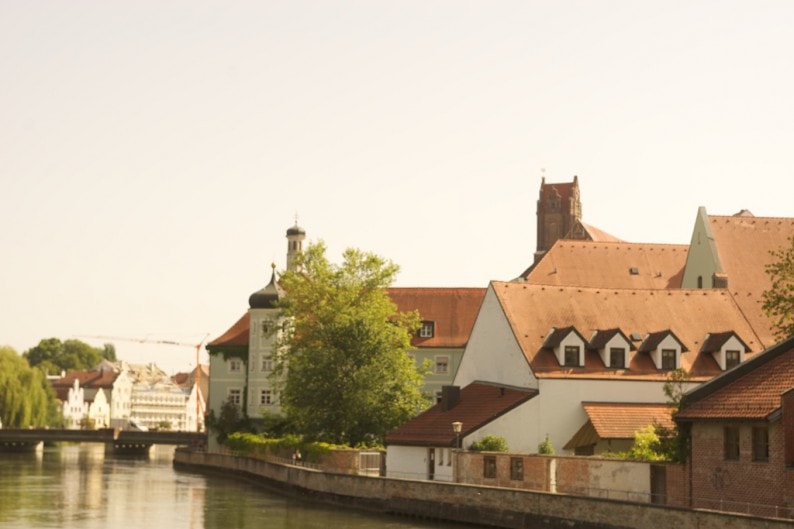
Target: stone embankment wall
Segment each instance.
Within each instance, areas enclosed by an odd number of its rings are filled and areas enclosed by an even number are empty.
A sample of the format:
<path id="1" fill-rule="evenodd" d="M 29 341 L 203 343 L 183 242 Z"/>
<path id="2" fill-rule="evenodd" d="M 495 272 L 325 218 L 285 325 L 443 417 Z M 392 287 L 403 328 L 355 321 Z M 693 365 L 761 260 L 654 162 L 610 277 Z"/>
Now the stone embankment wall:
<path id="1" fill-rule="evenodd" d="M 696 511 L 679 508 L 531 491 L 428 481 L 408 480 L 329 473 L 307 468 L 236 456 L 178 449 L 175 454 L 174 465 L 178 468 L 204 470 L 252 480 L 275 489 L 353 507 L 404 515 L 508 529 L 621 528 L 656 529 L 660 527 L 711 529 L 791 529 L 792 524 L 788 522 L 708 511 Z"/>

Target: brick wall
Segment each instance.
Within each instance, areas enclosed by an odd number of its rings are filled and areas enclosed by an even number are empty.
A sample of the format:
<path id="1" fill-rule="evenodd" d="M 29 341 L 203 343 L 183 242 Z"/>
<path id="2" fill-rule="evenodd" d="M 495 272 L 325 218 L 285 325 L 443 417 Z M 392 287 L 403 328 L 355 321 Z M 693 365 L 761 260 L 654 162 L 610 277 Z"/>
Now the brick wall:
<path id="1" fill-rule="evenodd" d="M 584 529 L 603 529 L 607 527 L 632 527 L 638 529 L 657 529 L 661 527 L 697 527 L 701 529 L 782 529 L 792 527 L 789 521 L 767 519 L 744 515 L 732 515 L 710 511 L 695 511 L 673 507 L 521 490 L 424 481 L 324 473 L 316 470 L 227 455 L 178 449 L 173 461 L 177 468 L 205 469 L 238 479 L 246 477 L 282 493 L 308 495 L 315 500 L 321 499 L 348 506 L 448 521 L 484 525 L 508 529 L 527 529 L 541 527 L 552 529 L 576 527 Z"/>
<path id="2" fill-rule="evenodd" d="M 692 449 L 691 467 L 692 506 L 720 510 L 733 510 L 765 516 L 773 516 L 786 505 L 786 494 L 788 475 L 785 465 L 785 454 L 784 431 L 781 421 L 770 423 L 765 422 L 751 423 L 696 423 L 692 425 L 691 436 Z M 768 427 L 769 461 L 753 461 L 753 427 Z M 725 460 L 724 433 L 726 426 L 739 428 L 739 460 Z"/>

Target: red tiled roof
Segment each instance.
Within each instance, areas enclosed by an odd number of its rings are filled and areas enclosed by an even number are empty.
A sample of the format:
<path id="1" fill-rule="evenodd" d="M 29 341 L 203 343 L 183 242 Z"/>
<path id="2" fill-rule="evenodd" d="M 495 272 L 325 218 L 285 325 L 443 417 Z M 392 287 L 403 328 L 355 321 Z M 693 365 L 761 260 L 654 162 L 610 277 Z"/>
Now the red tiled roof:
<path id="1" fill-rule="evenodd" d="M 761 349 L 759 340 L 730 294 L 723 290 L 633 290 L 594 288 L 554 287 L 522 283 L 493 281 L 491 285 L 519 344 L 535 375 L 542 378 L 563 377 L 646 379 L 665 380 L 668 372 L 656 370 L 648 353 L 632 353 L 629 369 L 609 369 L 605 367 L 599 355 L 591 350 L 586 352 L 584 368 L 561 367 L 552 350 L 543 348 L 544 341 L 553 328 L 575 327 L 582 336 L 589 339 L 596 330 L 619 329 L 627 336 L 638 335 L 644 339 L 649 333 L 670 330 L 677 336 L 687 351 L 681 355 L 682 367 L 696 378 L 707 379 L 719 374 L 721 370 L 712 355 L 700 354 L 701 345 L 707 334 L 732 330 L 755 352 Z"/>
<path id="2" fill-rule="evenodd" d="M 537 395 L 537 390 L 510 387 L 478 382 L 475 382 L 460 390 L 460 401 L 449 410 L 445 410 L 442 403 L 437 404 L 415 418 L 386 435 L 386 444 L 399 445 L 454 446 L 456 436 L 452 429 L 452 422 L 463 422 L 461 437 L 480 428 L 500 416 Z"/>
<path id="3" fill-rule="evenodd" d="M 709 226 L 712 233 L 722 266 L 723 275 L 727 276 L 728 287 L 758 333 L 765 347 L 771 346 L 776 340 L 769 321 L 762 309 L 762 293 L 770 287 L 771 283 L 765 269 L 766 265 L 776 261 L 769 252 L 789 246 L 788 240 L 794 233 L 794 218 L 771 218 L 747 216 L 714 216 L 708 215 Z"/>
<path id="4" fill-rule="evenodd" d="M 405 312 L 417 310 L 422 320 L 434 322 L 434 336 L 430 338 L 422 338 L 416 335 L 412 339 L 412 345 L 416 347 L 464 347 L 468 341 L 473 326 L 486 291 L 486 288 L 389 288 L 388 293 L 400 312 Z"/>
<path id="5" fill-rule="evenodd" d="M 675 427 L 671 414 L 673 408 L 667 404 L 627 403 L 590 403 L 584 402 L 583 407 L 588 416 L 588 421 L 572 438 L 565 446 L 565 450 L 571 450 L 581 446 L 586 446 L 605 439 L 633 439 L 636 432 L 642 428 L 657 424 L 667 428 Z"/>
<path id="6" fill-rule="evenodd" d="M 243 346 L 247 347 L 249 343 L 249 334 L 250 318 L 247 312 L 227 330 L 227 331 L 217 338 L 211 341 L 207 344 L 207 348 L 227 346 Z"/>
<path id="7" fill-rule="evenodd" d="M 663 289 L 680 287 L 687 256 L 688 245 L 643 244 L 631 243 L 558 240 L 536 265 L 523 275 L 527 282 L 542 285 L 640 289 Z"/>
<path id="8" fill-rule="evenodd" d="M 600 242 L 623 242 L 622 240 L 615 236 L 594 226 L 585 223 L 580 221 L 580 223 L 585 231 L 588 235 L 591 241 Z"/>
<path id="9" fill-rule="evenodd" d="M 52 386 L 57 389 L 64 386 L 67 390 L 72 387 L 75 379 L 78 380 L 80 387 L 95 389 L 111 389 L 120 372 L 108 371 L 80 370 L 82 371 L 73 371 L 58 379 L 52 381 Z"/>
<path id="10" fill-rule="evenodd" d="M 676 416 L 676 420 L 764 420 L 781 407 L 781 394 L 794 387 L 794 336 L 705 384 L 686 394 L 683 400 L 683 408 Z"/>

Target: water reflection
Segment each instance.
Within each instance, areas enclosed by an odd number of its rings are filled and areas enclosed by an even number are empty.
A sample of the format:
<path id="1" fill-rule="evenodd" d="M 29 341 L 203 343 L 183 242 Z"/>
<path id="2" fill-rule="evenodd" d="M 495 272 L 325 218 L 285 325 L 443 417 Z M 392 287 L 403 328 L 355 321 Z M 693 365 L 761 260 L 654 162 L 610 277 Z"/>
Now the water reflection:
<path id="1" fill-rule="evenodd" d="M 147 458 L 119 457 L 105 453 L 103 445 L 85 444 L 49 447 L 37 453 L 19 454 L 0 454 L 0 527 L 7 529 L 49 528 L 88 529 L 120 526 L 151 529 L 249 529 L 373 529 L 449 529 L 457 526 L 396 517 L 384 516 L 298 500 L 275 494 L 242 480 L 176 471 L 172 468 L 173 449 L 157 447 Z"/>

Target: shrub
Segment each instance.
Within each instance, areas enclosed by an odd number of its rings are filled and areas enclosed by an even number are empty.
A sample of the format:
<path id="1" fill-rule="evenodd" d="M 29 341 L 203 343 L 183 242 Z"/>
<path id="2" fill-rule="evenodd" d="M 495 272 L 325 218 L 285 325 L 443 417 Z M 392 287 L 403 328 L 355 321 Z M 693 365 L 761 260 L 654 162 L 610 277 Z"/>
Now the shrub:
<path id="1" fill-rule="evenodd" d="M 544 440 L 538 446 L 538 453 L 545 455 L 551 455 L 555 454 L 555 449 L 547 434 Z"/>
<path id="2" fill-rule="evenodd" d="M 476 451 L 508 452 L 508 448 L 506 440 L 502 437 L 489 435 L 484 437 L 479 441 L 473 443 L 469 446 L 469 450 Z"/>

